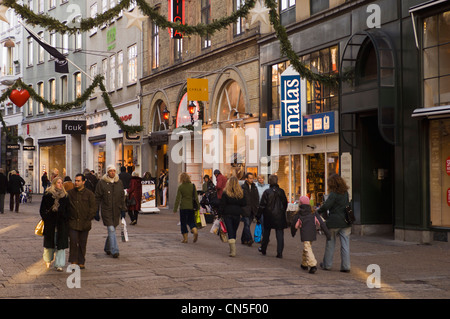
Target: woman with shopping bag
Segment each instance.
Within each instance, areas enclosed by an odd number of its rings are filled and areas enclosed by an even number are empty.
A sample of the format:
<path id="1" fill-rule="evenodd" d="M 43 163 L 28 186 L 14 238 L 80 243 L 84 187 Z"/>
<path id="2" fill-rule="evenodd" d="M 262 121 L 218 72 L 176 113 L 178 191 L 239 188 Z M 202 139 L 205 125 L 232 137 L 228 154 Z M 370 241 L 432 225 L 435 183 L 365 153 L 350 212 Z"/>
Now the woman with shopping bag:
<path id="1" fill-rule="evenodd" d="M 219 212 L 223 219 L 228 236 L 228 241 L 230 249 L 229 257 L 235 257 L 236 253 L 236 235 L 237 231 L 240 221 L 241 217 L 244 213 L 243 207 L 246 206 L 246 201 L 244 197 L 243 191 L 239 183 L 238 179 L 233 175 L 227 182 L 223 193 L 220 202 L 220 210 Z"/>
<path id="2" fill-rule="evenodd" d="M 182 243 L 188 243 L 188 225 L 192 232 L 194 236 L 193 242 L 196 242 L 198 238 L 198 231 L 195 218 L 195 211 L 199 209 L 200 205 L 199 204 L 198 197 L 195 185 L 191 181 L 189 174 L 185 172 L 180 174 L 180 184 L 178 188 L 175 203 L 173 210 L 175 214 L 180 207 L 180 217 L 181 231 L 183 238 Z"/>

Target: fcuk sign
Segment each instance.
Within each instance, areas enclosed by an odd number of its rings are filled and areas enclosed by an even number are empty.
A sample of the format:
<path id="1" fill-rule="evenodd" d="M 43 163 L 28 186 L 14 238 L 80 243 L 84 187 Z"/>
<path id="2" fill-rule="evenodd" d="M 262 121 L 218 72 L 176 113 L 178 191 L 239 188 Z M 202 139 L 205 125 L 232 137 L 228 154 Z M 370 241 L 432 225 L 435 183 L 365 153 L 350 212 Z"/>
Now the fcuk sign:
<path id="1" fill-rule="evenodd" d="M 286 71 L 281 74 L 280 90 L 281 96 L 281 136 L 301 136 L 302 134 L 301 98 L 301 92 L 300 88 L 301 82 L 299 74 L 294 74 Z"/>
<path id="2" fill-rule="evenodd" d="M 80 134 L 86 134 L 86 121 L 68 120 L 62 120 L 62 134 L 71 134 L 75 135 Z"/>

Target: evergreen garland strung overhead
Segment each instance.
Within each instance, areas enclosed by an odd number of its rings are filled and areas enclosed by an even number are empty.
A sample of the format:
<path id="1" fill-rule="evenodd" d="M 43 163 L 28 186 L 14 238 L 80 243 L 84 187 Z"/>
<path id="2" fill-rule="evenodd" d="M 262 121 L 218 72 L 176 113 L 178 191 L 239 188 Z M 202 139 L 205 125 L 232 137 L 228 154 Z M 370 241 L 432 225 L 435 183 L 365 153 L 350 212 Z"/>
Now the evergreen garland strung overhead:
<path id="1" fill-rule="evenodd" d="M 132 126 L 124 124 L 123 122 L 115 111 L 105 87 L 103 83 L 104 77 L 101 75 L 97 75 L 90 86 L 85 90 L 83 94 L 71 102 L 60 104 L 55 104 L 48 101 L 43 98 L 31 87 L 19 79 L 0 96 L 0 103 L 3 103 L 10 95 L 13 90 L 20 88 L 28 91 L 32 99 L 39 103 L 43 104 L 46 109 L 53 110 L 66 111 L 76 107 L 78 107 L 85 103 L 94 92 L 95 88 L 98 86 L 102 92 L 102 96 L 105 104 L 116 123 L 124 132 L 135 133 L 139 132 L 143 130 L 143 126 Z M 21 137 L 12 136 L 8 130 L 2 115 L 0 114 L 0 120 L 5 130 L 7 137 L 12 141 L 17 142 L 18 139 L 23 143 L 23 138 Z"/>
<path id="2" fill-rule="evenodd" d="M 127 10 L 133 0 L 120 0 L 117 5 L 98 15 L 94 18 L 79 19 L 79 27 L 72 27 L 63 23 L 47 14 L 36 14 L 27 6 L 20 5 L 14 0 L 3 0 L 1 5 L 14 9 L 16 13 L 29 24 L 34 26 L 38 25 L 49 31 L 55 31 L 62 34 L 66 33 L 73 34 L 80 32 L 85 32 L 109 22 L 118 17 L 122 10 Z M 171 28 L 181 33 L 188 35 L 196 34 L 200 36 L 211 35 L 217 31 L 226 28 L 231 24 L 237 22 L 239 18 L 247 17 L 249 13 L 255 6 L 257 0 L 245 0 L 244 4 L 230 15 L 213 21 L 208 24 L 189 25 L 168 21 L 166 17 L 161 15 L 144 0 L 135 0 L 137 7 L 157 25 L 161 28 Z M 311 81 L 316 81 L 326 85 L 339 86 L 339 74 L 325 75 L 314 73 L 301 61 L 293 49 L 288 37 L 286 29 L 281 24 L 276 0 L 263 0 L 269 11 L 270 22 L 274 29 L 281 46 L 281 53 L 287 57 L 294 68 L 302 78 Z M 0 103 L 6 100 L 14 88 L 21 88 L 27 90 L 33 99 L 43 104 L 47 109 L 65 111 L 78 106 L 85 102 L 93 92 L 95 87 L 99 86 L 106 105 L 116 123 L 124 132 L 135 133 L 143 130 L 143 126 L 133 126 L 125 125 L 115 111 L 103 83 L 104 78 L 98 74 L 89 88 L 79 97 L 75 101 L 63 104 L 54 104 L 45 100 L 30 87 L 24 83 L 20 79 L 0 97 Z M 13 140 L 23 140 L 22 137 L 11 136 L 0 113 L 0 120 L 9 138 Z"/>

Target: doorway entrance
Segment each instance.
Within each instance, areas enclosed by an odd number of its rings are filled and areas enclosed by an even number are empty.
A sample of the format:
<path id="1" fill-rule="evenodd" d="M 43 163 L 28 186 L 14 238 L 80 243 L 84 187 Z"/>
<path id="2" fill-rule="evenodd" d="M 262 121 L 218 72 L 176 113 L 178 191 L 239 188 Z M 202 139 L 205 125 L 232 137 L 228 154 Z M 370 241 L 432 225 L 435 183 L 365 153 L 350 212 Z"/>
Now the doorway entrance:
<path id="1" fill-rule="evenodd" d="M 394 218 L 394 146 L 386 142 L 380 134 L 378 124 L 378 117 L 375 115 L 359 116 L 360 132 L 359 137 L 360 153 L 360 186 L 361 224 L 393 224 Z"/>

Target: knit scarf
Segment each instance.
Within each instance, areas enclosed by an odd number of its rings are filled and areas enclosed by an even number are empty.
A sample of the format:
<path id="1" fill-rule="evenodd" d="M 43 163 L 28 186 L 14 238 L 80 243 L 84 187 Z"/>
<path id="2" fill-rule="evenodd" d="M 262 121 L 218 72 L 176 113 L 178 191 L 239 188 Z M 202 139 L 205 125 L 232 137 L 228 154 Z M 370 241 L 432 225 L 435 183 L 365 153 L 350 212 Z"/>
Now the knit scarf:
<path id="1" fill-rule="evenodd" d="M 51 188 L 48 191 L 52 196 L 54 200 L 54 203 L 52 207 L 51 206 L 51 210 L 55 212 L 58 211 L 60 205 L 59 204 L 59 199 L 64 198 L 66 195 L 63 189 Z"/>

